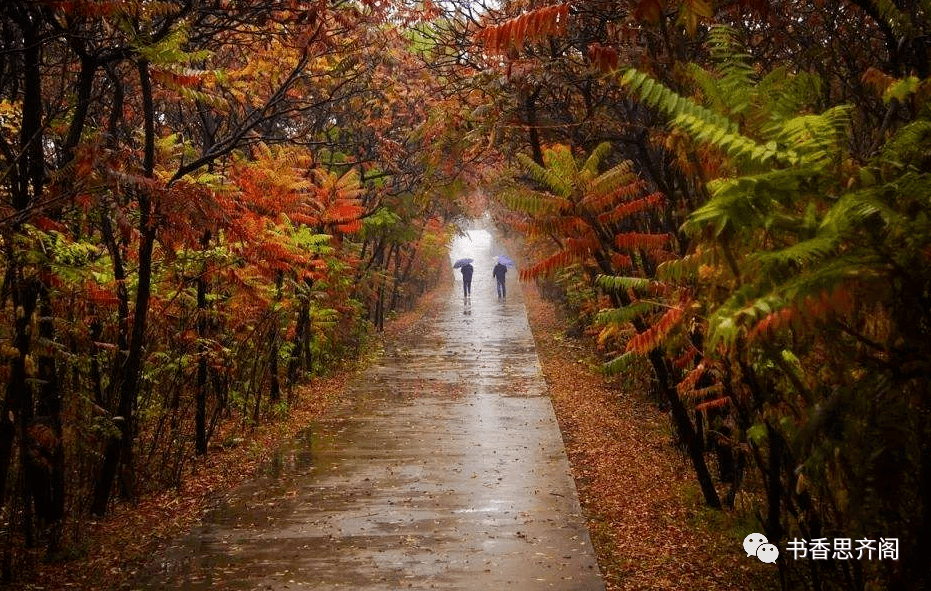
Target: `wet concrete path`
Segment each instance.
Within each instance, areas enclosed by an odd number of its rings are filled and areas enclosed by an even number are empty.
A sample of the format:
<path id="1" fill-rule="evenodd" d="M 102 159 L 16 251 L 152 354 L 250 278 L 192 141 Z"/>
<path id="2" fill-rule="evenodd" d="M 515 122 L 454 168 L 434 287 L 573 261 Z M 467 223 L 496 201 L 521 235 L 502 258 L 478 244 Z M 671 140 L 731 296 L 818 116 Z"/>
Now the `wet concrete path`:
<path id="1" fill-rule="evenodd" d="M 561 438 L 543 380 L 514 269 L 509 270 L 507 299 L 498 300 L 491 274 L 495 255 L 504 254 L 488 231 L 478 229 L 458 238 L 451 247 L 451 261 L 464 256 L 475 258 L 471 303 L 463 301 L 461 274 L 429 329 L 414 342 L 398 343 L 352 387 L 355 404 L 349 414 L 310 426 L 300 438 L 283 448 L 264 476 L 229 493 L 196 530 L 172 545 L 129 586 L 134 589 L 339 589 L 368 590 L 415 589 L 600 591 L 604 589 L 579 506 Z"/>

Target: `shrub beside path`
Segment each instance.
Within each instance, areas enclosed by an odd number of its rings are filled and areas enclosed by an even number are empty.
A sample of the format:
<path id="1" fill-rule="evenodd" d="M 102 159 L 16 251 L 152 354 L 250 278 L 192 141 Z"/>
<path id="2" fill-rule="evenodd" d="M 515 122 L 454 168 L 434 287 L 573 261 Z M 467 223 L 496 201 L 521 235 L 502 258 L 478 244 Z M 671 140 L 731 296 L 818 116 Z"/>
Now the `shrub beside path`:
<path id="1" fill-rule="evenodd" d="M 742 528 L 754 526 L 747 516 L 741 524 L 735 513 L 718 512 L 704 508 L 685 456 L 675 451 L 669 418 L 659 411 L 646 394 L 649 383 L 635 378 L 611 384 L 595 372 L 596 360 L 591 340 L 568 337 L 569 327 L 552 303 L 542 300 L 534 284 L 524 284 L 523 290 L 538 354 L 540 358 L 608 591 L 659 591 L 675 589 L 726 591 L 764 591 L 778 588 L 775 567 L 746 556 L 742 548 Z"/>

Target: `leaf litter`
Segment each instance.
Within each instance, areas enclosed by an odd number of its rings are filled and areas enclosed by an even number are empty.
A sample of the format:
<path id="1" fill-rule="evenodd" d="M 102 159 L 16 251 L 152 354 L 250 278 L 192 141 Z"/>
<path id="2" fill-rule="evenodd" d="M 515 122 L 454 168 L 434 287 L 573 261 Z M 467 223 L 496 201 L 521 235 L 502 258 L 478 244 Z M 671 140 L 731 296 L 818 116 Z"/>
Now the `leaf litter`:
<path id="1" fill-rule="evenodd" d="M 655 591 L 684 588 L 723 591 L 740 591 L 775 587 L 776 568 L 746 558 L 736 533 L 713 525 L 715 519 L 727 522 L 728 515 L 711 515 L 713 511 L 702 506 L 690 468 L 674 447 L 669 420 L 643 392 L 647 388 L 619 387 L 595 372 L 596 358 L 593 345 L 584 340 L 569 337 L 569 323 L 561 317 L 552 303 L 543 300 L 534 284 L 522 283 L 523 295 L 538 354 L 558 420 L 607 591 Z"/>

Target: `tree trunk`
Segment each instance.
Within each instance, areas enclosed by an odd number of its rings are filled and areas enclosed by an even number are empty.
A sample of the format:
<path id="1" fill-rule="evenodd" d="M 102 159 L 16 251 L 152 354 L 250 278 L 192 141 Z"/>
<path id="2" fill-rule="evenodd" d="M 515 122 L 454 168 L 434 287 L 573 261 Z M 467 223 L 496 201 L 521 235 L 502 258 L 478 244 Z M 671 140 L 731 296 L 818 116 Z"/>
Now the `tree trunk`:
<path id="1" fill-rule="evenodd" d="M 375 304 L 374 323 L 375 328 L 379 331 L 383 330 L 384 310 L 384 290 L 383 279 L 380 283 Z"/>
<path id="2" fill-rule="evenodd" d="M 920 414 L 922 429 L 920 436 L 923 441 L 920 456 L 919 485 L 919 497 L 921 501 L 921 513 L 920 532 L 918 537 L 916 550 L 913 554 L 915 563 L 923 559 L 919 558 L 931 556 L 931 442 L 927 441 L 929 434 L 929 427 L 927 423 L 930 411 L 926 408 L 920 408 Z M 916 572 L 920 573 L 926 586 L 931 588 L 931 561 L 924 560 L 920 566 L 916 564 Z"/>
<path id="3" fill-rule="evenodd" d="M 64 457 L 62 420 L 61 416 L 62 402 L 55 361 L 50 351 L 43 351 L 38 357 L 38 375 L 41 385 L 37 407 L 37 412 L 47 424 L 49 431 L 46 436 L 34 442 L 41 450 L 48 465 L 37 470 L 37 476 L 41 475 L 41 479 L 35 483 L 34 498 L 43 498 L 43 506 L 41 512 L 37 503 L 37 516 L 47 525 L 57 524 L 64 517 Z M 39 334 L 43 341 L 51 342 L 54 335 L 51 304 L 44 286 L 40 285 L 42 301 L 40 311 Z M 59 540 L 54 538 L 49 541 L 52 548 L 57 547 Z"/>
<path id="4" fill-rule="evenodd" d="M 100 475 L 95 488 L 91 512 L 101 516 L 106 512 L 114 480 L 121 457 L 124 464 L 126 478 L 132 478 L 132 454 L 133 414 L 136 404 L 139 376 L 141 368 L 148 308 L 151 292 L 152 258 L 157 226 L 152 218 L 152 197 L 144 190 L 138 190 L 137 197 L 139 208 L 139 221 L 140 241 L 138 255 L 138 286 L 135 301 L 132 330 L 120 388 L 118 411 L 120 436 L 110 440 L 106 448 Z M 138 64 L 144 111 L 144 125 L 145 139 L 143 165 L 143 175 L 151 179 L 154 171 L 154 109 L 147 61 L 143 59 Z"/>
<path id="5" fill-rule="evenodd" d="M 721 502 L 703 454 L 704 447 L 697 434 L 688 413 L 673 383 L 670 364 L 661 351 L 655 348 L 648 356 L 662 396 L 669 404 L 675 426 L 686 447 L 706 503 L 710 508 L 721 509 Z M 625 292 L 613 292 L 609 295 L 616 307 L 626 306 L 632 302 Z M 596 260 L 603 273 L 612 274 L 612 269 L 603 256 L 596 255 Z M 642 320 L 634 320 L 632 323 L 639 334 L 645 332 L 648 328 Z"/>
<path id="6" fill-rule="evenodd" d="M 268 361 L 270 385 L 270 401 L 273 403 L 280 401 L 280 384 L 278 372 L 278 359 L 279 355 L 278 332 L 278 328 L 276 324 L 272 329 L 269 341 L 269 356 Z"/>
<path id="7" fill-rule="evenodd" d="M 5 394 L 0 422 L 0 506 L 4 502 L 13 451 L 17 438 L 20 446 L 20 489 L 23 501 L 22 526 L 26 544 L 32 546 L 35 542 L 32 521 L 33 491 L 30 478 L 32 470 L 28 445 L 34 407 L 33 390 L 27 380 L 29 371 L 27 365 L 32 346 L 31 327 L 40 292 L 38 280 L 27 276 L 26 265 L 20 258 L 15 240 L 7 240 L 7 287 L 11 296 L 15 315 L 12 343 L 18 354 L 10 361 L 10 375 Z M 41 59 L 40 50 L 41 46 L 34 23 L 36 16 L 28 6 L 16 5 L 11 10 L 21 28 L 23 48 L 23 94 L 19 146 L 21 155 L 5 174 L 9 177 L 11 203 L 18 212 L 24 212 L 42 200 L 45 166 L 43 149 L 44 131 L 42 120 L 42 92 L 40 72 Z M 18 233 L 19 228 L 14 225 L 13 234 Z"/>
<path id="8" fill-rule="evenodd" d="M 543 87 L 538 87 L 534 92 L 529 94 L 526 99 L 524 104 L 527 115 L 527 124 L 529 131 L 529 141 L 534 162 L 541 166 L 544 165 L 541 141 L 537 125 L 536 101 Z"/>
<path id="9" fill-rule="evenodd" d="M 90 313 L 93 318 L 90 328 L 91 352 L 91 361 L 90 374 L 95 403 L 102 408 L 107 408 L 109 401 L 104 399 L 102 377 L 99 358 L 100 353 L 99 348 L 96 344 L 100 341 L 102 334 L 103 327 L 98 315 L 91 309 Z"/>
<path id="10" fill-rule="evenodd" d="M 672 416 L 678 432 L 686 447 L 707 506 L 717 509 L 721 509 L 721 502 L 703 454 L 703 448 L 686 409 L 674 386 L 670 382 L 670 377 L 665 357 L 657 350 L 650 352 L 649 357 L 662 392 L 669 403 Z"/>
<path id="11" fill-rule="evenodd" d="M 308 293 L 301 303 L 295 329 L 295 333 L 287 369 L 287 387 L 290 394 L 299 377 L 305 345 L 306 334 L 309 328 L 310 312 L 310 294 Z"/>
<path id="12" fill-rule="evenodd" d="M 199 341 L 198 350 L 198 365 L 195 395 L 195 450 L 198 455 L 203 455 L 207 453 L 208 440 L 207 435 L 207 419 L 208 365 L 207 360 L 209 349 L 206 342 L 208 326 L 207 291 L 206 268 L 203 268 L 197 280 L 197 329 Z M 201 236 L 201 247 L 205 252 L 211 238 L 211 234 L 209 230 Z"/>
<path id="13" fill-rule="evenodd" d="M 27 381 L 26 359 L 29 355 L 31 342 L 29 329 L 37 298 L 34 285 L 30 284 L 23 285 L 24 280 L 18 271 L 14 271 L 11 289 L 13 306 L 17 313 L 14 325 L 14 333 L 13 344 L 19 354 L 10 361 L 10 375 L 5 394 L 2 415 L 0 415 L 0 506 L 5 500 L 6 484 L 17 432 L 17 418 L 22 416 L 24 408 L 28 406 L 31 413 L 32 399 L 31 389 Z M 25 433 L 20 432 L 19 437 L 24 439 Z"/>
<path id="14" fill-rule="evenodd" d="M 767 424 L 769 448 L 766 485 L 768 505 L 767 519 L 765 527 L 767 537 L 772 544 L 777 544 L 782 536 L 782 528 L 780 519 L 781 513 L 782 484 L 781 479 L 783 441 L 776 429 Z"/>
<path id="15" fill-rule="evenodd" d="M 269 341 L 269 356 L 268 361 L 270 384 L 270 399 L 273 403 L 280 401 L 279 359 L 279 344 L 278 340 L 279 332 L 279 326 L 278 311 L 277 309 L 271 314 L 272 326 Z M 280 270 L 276 277 L 276 303 L 281 301 L 282 298 L 283 274 Z"/>

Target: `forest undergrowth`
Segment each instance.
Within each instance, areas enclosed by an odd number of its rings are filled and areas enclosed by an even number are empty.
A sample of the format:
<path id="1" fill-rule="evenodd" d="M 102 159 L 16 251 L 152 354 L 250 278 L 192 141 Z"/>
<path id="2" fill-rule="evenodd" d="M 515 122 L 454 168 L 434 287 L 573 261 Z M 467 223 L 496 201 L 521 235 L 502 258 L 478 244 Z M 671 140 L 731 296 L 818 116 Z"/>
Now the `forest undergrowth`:
<path id="1" fill-rule="evenodd" d="M 139 567 L 173 539 L 194 528 L 214 504 L 221 493 L 252 480 L 269 461 L 282 442 L 295 436 L 310 423 L 324 415 L 335 413 L 342 403 L 347 403 L 347 388 L 355 377 L 377 356 L 382 344 L 398 338 L 410 338 L 410 333 L 423 324 L 417 321 L 437 310 L 448 287 L 448 275 L 443 273 L 439 286 L 423 295 L 414 309 L 393 315 L 384 328 L 367 346 L 364 354 L 355 359 L 349 359 L 325 376 L 312 378 L 299 386 L 289 411 L 244 433 L 236 417 L 218 429 L 217 442 L 205 456 L 191 464 L 180 487 L 141 497 L 134 503 L 119 502 L 104 519 L 73 524 L 66 551 L 58 556 L 48 557 L 38 550 L 27 558 L 33 565 L 17 565 L 19 572 L 28 572 L 31 576 L 13 582 L 10 591 L 64 590 L 113 591 L 124 589 Z"/>

